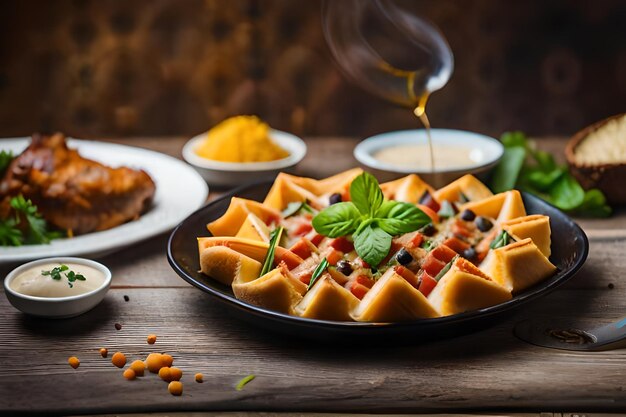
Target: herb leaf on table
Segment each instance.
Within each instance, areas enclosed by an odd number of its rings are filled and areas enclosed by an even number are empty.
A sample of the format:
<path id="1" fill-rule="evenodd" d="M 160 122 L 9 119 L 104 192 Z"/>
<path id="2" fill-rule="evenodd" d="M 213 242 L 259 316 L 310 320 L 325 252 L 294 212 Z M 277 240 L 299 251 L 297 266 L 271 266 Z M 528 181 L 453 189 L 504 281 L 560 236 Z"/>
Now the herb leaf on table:
<path id="1" fill-rule="evenodd" d="M 607 205 L 605 197 L 599 189 L 584 190 L 578 181 L 570 174 L 567 166 L 557 164 L 553 155 L 548 152 L 536 149 L 535 144 L 527 138 L 523 132 L 506 132 L 501 137 L 501 141 L 505 148 L 502 159 L 494 171 L 490 186 L 493 191 L 497 193 L 509 190 L 514 188 L 534 194 L 560 209 L 580 216 L 605 217 L 611 215 L 611 208 Z"/>

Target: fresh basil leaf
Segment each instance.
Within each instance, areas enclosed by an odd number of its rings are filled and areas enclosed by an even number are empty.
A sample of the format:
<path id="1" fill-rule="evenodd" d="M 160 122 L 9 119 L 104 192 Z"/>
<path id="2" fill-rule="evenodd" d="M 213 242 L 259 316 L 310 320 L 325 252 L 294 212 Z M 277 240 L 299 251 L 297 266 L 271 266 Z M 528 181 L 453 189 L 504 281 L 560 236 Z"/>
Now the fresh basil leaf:
<path id="1" fill-rule="evenodd" d="M 376 223 L 372 223 L 353 236 L 355 249 L 358 255 L 368 264 L 374 268 L 388 255 L 391 246 L 392 236 L 376 225 Z"/>
<path id="2" fill-rule="evenodd" d="M 526 148 L 521 146 L 513 146 L 511 147 L 505 147 L 502 158 L 496 167 L 494 171 L 491 183 L 491 187 L 494 193 L 498 193 L 509 190 L 514 188 L 523 166 L 526 156 Z"/>
<path id="3" fill-rule="evenodd" d="M 528 146 L 528 142 L 526 136 L 523 132 L 517 131 L 512 132 L 506 132 L 502 134 L 500 139 L 502 143 L 505 147 L 522 147 L 526 148 Z"/>
<path id="4" fill-rule="evenodd" d="M 324 258 L 314 271 L 308 285 L 307 290 L 309 290 L 314 284 L 317 280 L 330 265 L 327 259 L 325 258 Z"/>
<path id="5" fill-rule="evenodd" d="M 586 191 L 583 201 L 580 205 L 572 210 L 574 215 L 586 217 L 607 217 L 611 215 L 612 211 L 611 207 L 607 205 L 605 196 L 599 189 L 591 189 Z"/>
<path id="6" fill-rule="evenodd" d="M 282 226 L 275 229 L 270 232 L 270 240 L 267 253 L 264 262 L 262 269 L 259 276 L 262 276 L 268 273 L 273 268 L 275 255 L 275 249 L 279 242 L 283 231 L 283 227 Z"/>
<path id="7" fill-rule="evenodd" d="M 561 168 L 555 168 L 547 172 L 544 171 L 538 168 L 528 168 L 528 172 L 525 174 L 525 178 L 528 183 L 538 190 L 545 192 L 549 190 L 561 177 L 565 173 L 565 169 Z"/>
<path id="8" fill-rule="evenodd" d="M 387 218 L 383 218 L 377 219 L 377 223 L 381 229 L 393 236 L 411 232 L 419 229 L 425 225 L 431 222 L 430 217 L 413 204 L 401 202 L 397 202 L 387 213 Z"/>
<path id="9" fill-rule="evenodd" d="M 548 152 L 539 150 L 535 150 L 531 153 L 537 164 L 539 168 L 544 171 L 551 171 L 557 169 L 557 165 L 554 159 L 553 155 Z"/>
<path id="10" fill-rule="evenodd" d="M 385 200 L 374 214 L 375 219 L 376 218 L 385 218 L 390 217 L 389 213 L 395 206 L 402 203 L 398 201 L 390 200 Z"/>
<path id="11" fill-rule="evenodd" d="M 568 173 L 564 173 L 549 191 L 551 202 L 557 207 L 563 210 L 572 210 L 579 206 L 584 201 L 585 192 L 578 182 Z"/>
<path id="12" fill-rule="evenodd" d="M 352 234 L 357 228 L 361 219 L 361 215 L 355 206 L 352 202 L 341 202 L 327 207 L 315 216 L 312 221 L 312 225 L 317 232 L 325 236 L 333 238 Z"/>
<path id="13" fill-rule="evenodd" d="M 350 198 L 352 202 L 361 214 L 373 217 L 376 212 L 381 206 L 383 203 L 384 198 L 378 182 L 374 176 L 366 172 L 365 171 L 353 180 L 350 186 Z"/>

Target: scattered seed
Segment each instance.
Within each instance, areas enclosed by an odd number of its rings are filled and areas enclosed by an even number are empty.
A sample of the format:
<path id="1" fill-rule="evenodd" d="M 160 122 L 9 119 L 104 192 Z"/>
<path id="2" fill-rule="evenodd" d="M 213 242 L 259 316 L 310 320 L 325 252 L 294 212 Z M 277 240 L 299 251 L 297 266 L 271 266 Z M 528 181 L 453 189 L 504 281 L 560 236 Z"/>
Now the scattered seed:
<path id="1" fill-rule="evenodd" d="M 125 365 L 127 360 L 126 359 L 125 355 L 121 352 L 116 352 L 112 357 L 112 364 L 113 364 L 119 368 L 123 368 Z"/>
<path id="2" fill-rule="evenodd" d="M 171 379 L 173 381 L 177 381 L 181 379 L 183 374 L 182 370 L 176 367 L 169 367 Z"/>
<path id="3" fill-rule="evenodd" d="M 68 359 L 68 361 L 69 365 L 73 368 L 75 369 L 79 367 L 80 363 L 80 361 L 77 357 L 73 356 Z"/>
<path id="4" fill-rule="evenodd" d="M 105 348 L 101 348 L 100 350 L 99 348 L 100 355 L 104 358 L 106 358 L 108 355 L 108 350 Z"/>
<path id="5" fill-rule="evenodd" d="M 158 373 L 160 369 L 164 366 L 163 361 L 162 354 L 158 353 L 150 353 L 146 359 L 146 365 L 149 371 L 153 373 Z"/>
<path id="6" fill-rule="evenodd" d="M 614 285 L 613 283 L 609 283 L 608 286 L 609 289 L 614 289 Z"/>
<path id="7" fill-rule="evenodd" d="M 196 373 L 195 376 L 195 381 L 199 383 L 203 383 L 203 374 L 201 373 Z"/>
<path id="8" fill-rule="evenodd" d="M 115 323 L 115 329 L 119 331 L 120 330 L 122 329 L 122 325 L 119 323 Z"/>
<path id="9" fill-rule="evenodd" d="M 163 366 L 170 367 L 174 364 L 173 363 L 174 360 L 172 356 L 168 354 L 161 354 Z"/>
<path id="10" fill-rule="evenodd" d="M 136 373 L 133 369 L 129 368 L 123 372 L 123 374 L 124 378 L 128 380 L 132 380 L 136 378 Z"/>
<path id="11" fill-rule="evenodd" d="M 123 297 L 125 302 L 128 302 L 129 301 L 129 297 L 128 295 L 124 295 Z"/>
<path id="12" fill-rule="evenodd" d="M 173 379 L 171 373 L 171 369 L 168 367 L 162 367 L 158 372 L 159 377 L 164 381 L 167 382 L 171 382 Z"/>
<path id="13" fill-rule="evenodd" d="M 130 368 L 134 371 L 137 376 L 142 376 L 144 375 L 144 371 L 146 366 L 144 362 L 140 360 L 136 360 L 131 363 Z"/>
<path id="14" fill-rule="evenodd" d="M 183 390 L 183 385 L 181 382 L 177 381 L 171 381 L 168 386 L 168 390 L 171 394 L 175 396 L 179 396 L 182 394 Z"/>
<path id="15" fill-rule="evenodd" d="M 150 344 L 154 344 L 156 342 L 157 338 L 157 336 L 153 334 L 151 334 L 147 336 L 147 343 Z"/>

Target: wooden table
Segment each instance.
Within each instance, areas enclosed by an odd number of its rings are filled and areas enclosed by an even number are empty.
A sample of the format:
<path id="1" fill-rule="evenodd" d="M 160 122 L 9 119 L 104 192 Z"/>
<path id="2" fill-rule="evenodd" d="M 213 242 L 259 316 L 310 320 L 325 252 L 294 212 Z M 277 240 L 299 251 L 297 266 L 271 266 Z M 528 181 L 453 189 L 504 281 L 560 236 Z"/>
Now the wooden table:
<path id="1" fill-rule="evenodd" d="M 0 410 L 8 413 L 29 412 L 86 414 L 91 413 L 207 410 L 219 413 L 226 411 L 318 412 L 402 413 L 469 412 L 524 412 L 530 415 L 575 412 L 626 412 L 626 350 L 591 353 L 576 353 L 540 348 L 521 341 L 511 333 L 515 324 L 525 318 L 552 320 L 570 319 L 573 326 L 597 325 L 623 317 L 626 304 L 626 261 L 623 254 L 626 240 L 626 215 L 620 213 L 610 220 L 580 220 L 591 241 L 590 255 L 584 269 L 565 286 L 529 306 L 505 323 L 468 336 L 414 346 L 323 346 L 266 333 L 230 317 L 230 311 L 183 281 L 169 268 L 165 254 L 167 235 L 157 237 L 101 259 L 114 273 L 113 285 L 102 304 L 78 318 L 63 320 L 36 319 L 21 314 L 0 296 Z M 169 395 L 165 383 L 152 374 L 134 381 L 123 380 L 121 371 L 97 353 L 101 347 L 124 352 L 130 360 L 145 358 L 150 351 L 170 352 L 183 372 L 184 392 L 182 398 Z M 301 174 L 324 176 L 355 165 L 351 155 L 355 139 L 313 138 L 308 140 L 309 154 L 300 167 Z M 149 148 L 179 157 L 184 138 L 134 139 L 116 141 Z M 236 382 L 250 373 L 257 377 L 241 391 L 235 390 Z M 552 149 L 562 149 L 563 142 L 552 138 L 541 143 Z M 67 359 L 74 354 L 82 361 L 77 371 L 68 366 Z M 155 345 L 148 345 L 145 338 L 150 332 L 159 336 Z M 195 371 L 204 373 L 204 384 L 192 382 Z M 0 268 L 6 274 L 11 265 Z M 211 192 L 212 199 L 221 193 Z"/>

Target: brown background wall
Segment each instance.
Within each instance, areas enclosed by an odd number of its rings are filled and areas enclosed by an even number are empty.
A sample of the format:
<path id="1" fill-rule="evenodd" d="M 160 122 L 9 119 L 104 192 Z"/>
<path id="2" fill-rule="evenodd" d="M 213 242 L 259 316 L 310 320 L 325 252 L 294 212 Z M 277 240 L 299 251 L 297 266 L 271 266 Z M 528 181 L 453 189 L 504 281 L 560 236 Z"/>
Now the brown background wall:
<path id="1" fill-rule="evenodd" d="M 417 126 L 410 112 L 375 98 L 348 83 L 339 73 L 330 56 L 320 28 L 320 1 L 272 0 L 61 0 L 55 1 L 7 0 L 0 2 L 0 136 L 27 135 L 36 130 L 61 130 L 75 136 L 90 136 L 195 134 L 232 114 L 257 113 L 278 128 L 301 134 L 348 135 L 364 136 L 387 130 Z M 626 2 L 615 0 L 594 1 L 552 0 L 507 1 L 423 0 L 400 3 L 435 22 L 447 36 L 457 61 L 451 82 L 431 98 L 430 115 L 433 126 L 468 129 L 496 135 L 506 129 L 522 129 L 534 134 L 567 134 L 608 115 L 626 110 Z"/>

